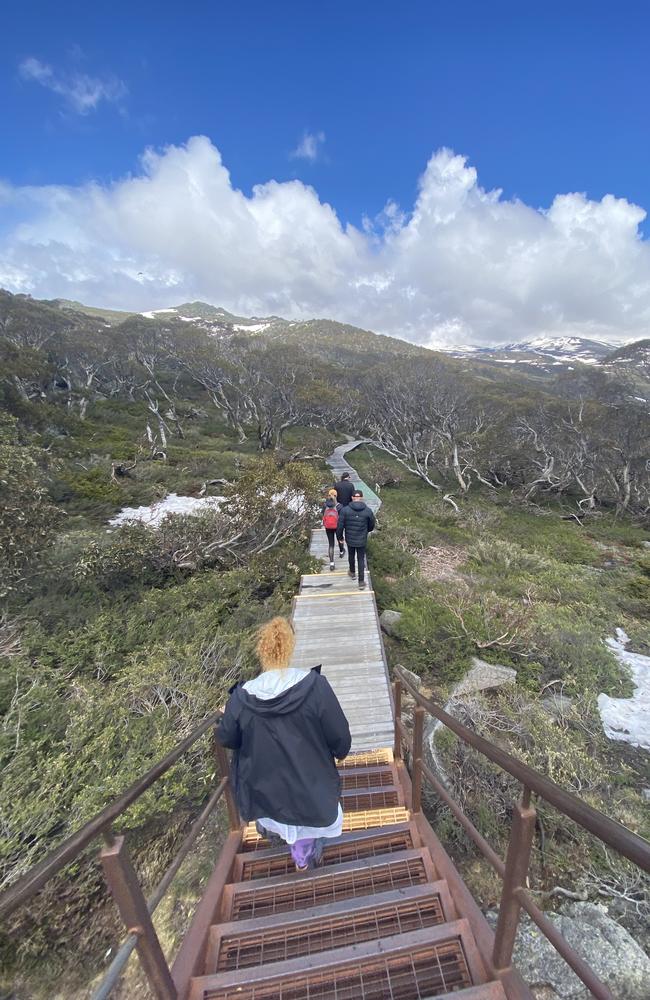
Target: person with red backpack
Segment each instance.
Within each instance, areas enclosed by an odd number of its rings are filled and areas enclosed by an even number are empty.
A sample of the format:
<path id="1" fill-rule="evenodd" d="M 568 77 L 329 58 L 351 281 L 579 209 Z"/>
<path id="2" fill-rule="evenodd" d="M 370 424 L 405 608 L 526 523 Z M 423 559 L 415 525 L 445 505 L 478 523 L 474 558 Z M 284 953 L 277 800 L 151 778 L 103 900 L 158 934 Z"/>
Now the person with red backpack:
<path id="1" fill-rule="evenodd" d="M 322 523 L 327 535 L 328 543 L 329 565 L 331 571 L 335 570 L 334 553 L 335 538 L 337 534 L 341 504 L 337 502 L 335 489 L 331 489 L 322 507 Z M 340 558 L 344 558 L 345 554 L 345 547 L 342 539 L 339 539 L 339 554 Z"/>

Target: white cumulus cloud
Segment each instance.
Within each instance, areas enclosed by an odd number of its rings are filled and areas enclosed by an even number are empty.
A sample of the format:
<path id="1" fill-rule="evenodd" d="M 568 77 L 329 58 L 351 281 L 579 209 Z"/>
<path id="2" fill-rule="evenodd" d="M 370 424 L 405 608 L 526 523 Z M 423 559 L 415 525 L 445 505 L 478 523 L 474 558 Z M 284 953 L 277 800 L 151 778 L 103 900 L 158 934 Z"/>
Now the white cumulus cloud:
<path id="1" fill-rule="evenodd" d="M 311 162 L 315 162 L 318 158 L 325 142 L 325 134 L 322 130 L 316 133 L 311 133 L 306 130 L 295 148 L 290 155 L 293 158 L 304 159 Z"/>
<path id="2" fill-rule="evenodd" d="M 101 79 L 82 73 L 75 73 L 68 75 L 55 71 L 52 66 L 33 57 L 28 57 L 19 64 L 19 73 L 24 80 L 38 83 L 63 98 L 66 105 L 77 114 L 86 115 L 95 110 L 101 102 L 116 103 L 123 99 L 128 91 L 124 82 L 114 77 Z"/>
<path id="3" fill-rule="evenodd" d="M 249 196 L 234 187 L 219 152 L 208 138 L 197 136 L 182 145 L 144 153 L 138 172 L 110 185 L 18 187 L 0 183 L 0 285 L 37 296 L 73 298 L 100 305 L 141 310 L 170 306 L 185 300 L 205 299 L 244 315 L 276 313 L 291 318 L 328 316 L 432 346 L 466 343 L 500 343 L 541 335 L 579 335 L 618 341 L 648 335 L 650 324 L 650 246 L 639 233 L 645 210 L 611 194 L 596 202 L 579 193 L 559 194 L 545 211 L 482 188 L 465 158 L 443 148 L 433 154 L 422 176 L 414 206 L 402 208 L 389 199 L 383 212 L 359 226 L 343 225 L 330 205 L 322 202 L 313 188 L 298 181 L 258 183 Z"/>

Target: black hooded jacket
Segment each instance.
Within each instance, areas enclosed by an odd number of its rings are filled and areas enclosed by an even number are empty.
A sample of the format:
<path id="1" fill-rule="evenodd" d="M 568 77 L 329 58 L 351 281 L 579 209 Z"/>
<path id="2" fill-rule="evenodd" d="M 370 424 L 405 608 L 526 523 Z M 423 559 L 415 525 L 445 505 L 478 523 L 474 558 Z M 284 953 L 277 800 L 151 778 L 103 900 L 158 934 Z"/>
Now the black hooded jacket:
<path id="1" fill-rule="evenodd" d="M 337 536 L 340 540 L 345 533 L 345 540 L 350 547 L 365 547 L 367 543 L 368 533 L 375 529 L 375 518 L 373 513 L 363 501 L 353 501 L 350 505 L 342 509 L 339 515 L 337 531 Z"/>
<path id="2" fill-rule="evenodd" d="M 217 726 L 217 738 L 222 745 L 234 751 L 232 773 L 235 792 L 241 816 L 246 821 L 267 817 L 288 825 L 322 827 L 329 826 L 336 820 L 340 793 L 340 781 L 335 762 L 349 754 L 351 739 L 349 725 L 336 696 L 325 677 L 320 676 L 320 665 L 311 670 L 306 677 L 274 698 L 261 699 L 247 692 L 240 682 L 233 687 L 223 716 Z"/>
<path id="3" fill-rule="evenodd" d="M 355 490 L 355 486 L 350 479 L 345 480 L 341 480 L 334 485 L 337 492 L 337 498 L 339 503 L 344 507 L 349 505 Z"/>

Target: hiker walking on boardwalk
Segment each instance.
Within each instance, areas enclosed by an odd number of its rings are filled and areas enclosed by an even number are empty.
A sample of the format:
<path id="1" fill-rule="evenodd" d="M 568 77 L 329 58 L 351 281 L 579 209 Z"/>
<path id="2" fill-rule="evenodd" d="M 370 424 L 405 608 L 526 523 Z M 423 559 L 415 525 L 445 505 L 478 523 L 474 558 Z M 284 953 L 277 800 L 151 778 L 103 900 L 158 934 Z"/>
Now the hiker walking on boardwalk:
<path id="1" fill-rule="evenodd" d="M 325 677 L 320 674 L 320 664 L 309 670 L 288 667 L 296 643 L 293 629 L 288 619 L 276 617 L 259 629 L 257 647 L 262 673 L 254 679 L 234 685 L 217 728 L 217 738 L 222 745 L 233 750 L 233 783 L 240 814 L 245 821 L 256 820 L 259 833 L 270 839 L 279 837 L 290 846 L 291 854 L 299 871 L 319 865 L 325 839 L 341 836 L 343 819 L 340 803 L 340 780 L 335 761 L 348 755 L 351 744 L 349 725 L 336 696 Z"/>
<path id="2" fill-rule="evenodd" d="M 339 502 L 343 508 L 350 504 L 355 488 L 350 479 L 350 475 L 348 472 L 344 472 L 341 477 L 340 481 L 335 484 L 335 488 L 338 502 Z"/>
<path id="3" fill-rule="evenodd" d="M 355 490 L 352 497 L 352 501 L 349 506 L 343 507 L 339 515 L 337 534 L 339 541 L 344 537 L 348 547 L 349 569 L 350 577 L 355 578 L 357 574 L 355 570 L 355 555 L 358 574 L 359 588 L 364 590 L 366 585 L 364 575 L 368 534 L 375 529 L 375 518 L 373 513 L 363 500 L 363 493 L 359 490 Z"/>
<path id="4" fill-rule="evenodd" d="M 328 543 L 329 567 L 332 572 L 335 568 L 334 555 L 334 551 L 337 528 L 341 509 L 341 504 L 337 502 L 337 494 L 335 488 L 328 490 L 328 495 L 321 507 L 322 520 L 323 526 L 326 532 Z M 343 558 L 345 554 L 345 548 L 342 539 L 338 539 L 339 551 L 339 557 Z"/>

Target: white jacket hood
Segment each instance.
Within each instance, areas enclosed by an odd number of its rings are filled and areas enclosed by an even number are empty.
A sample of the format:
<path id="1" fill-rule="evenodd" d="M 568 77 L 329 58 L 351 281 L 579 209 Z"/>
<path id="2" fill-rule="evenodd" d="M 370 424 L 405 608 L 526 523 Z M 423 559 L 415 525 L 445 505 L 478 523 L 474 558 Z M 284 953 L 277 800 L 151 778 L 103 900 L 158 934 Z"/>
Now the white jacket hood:
<path id="1" fill-rule="evenodd" d="M 297 668 L 287 668 L 266 671 L 262 672 L 259 676 L 244 683 L 243 687 L 246 692 L 262 700 L 268 700 L 278 696 L 298 683 L 308 675 L 310 671 Z"/>

